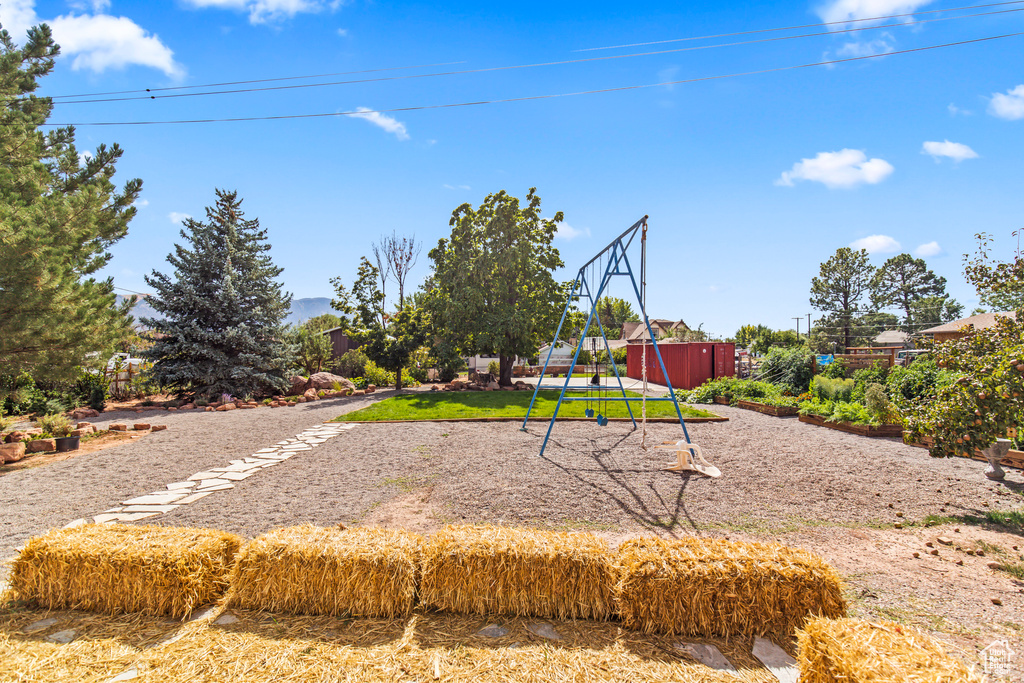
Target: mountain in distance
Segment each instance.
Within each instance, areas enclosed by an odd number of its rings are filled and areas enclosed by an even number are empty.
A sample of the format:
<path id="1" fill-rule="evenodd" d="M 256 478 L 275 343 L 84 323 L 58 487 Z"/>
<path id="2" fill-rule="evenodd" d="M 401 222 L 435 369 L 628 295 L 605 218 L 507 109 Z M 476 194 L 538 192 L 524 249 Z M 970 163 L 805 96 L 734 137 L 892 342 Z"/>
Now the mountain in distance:
<path id="1" fill-rule="evenodd" d="M 294 299 L 292 300 L 290 312 L 285 319 L 285 324 L 300 324 L 314 317 L 327 313 L 337 314 L 337 311 L 331 308 L 331 298 L 325 297 Z"/>
<path id="2" fill-rule="evenodd" d="M 331 298 L 325 297 L 293 299 L 290 311 L 284 322 L 288 324 L 300 324 L 312 318 L 325 313 L 336 313 L 330 306 Z M 158 319 L 162 319 L 164 316 L 155 311 L 146 300 L 146 295 L 131 295 L 136 301 L 129 313 L 135 318 L 135 325 L 138 326 L 140 319 L 144 317 Z M 127 297 L 118 294 L 116 304 L 120 306 Z"/>

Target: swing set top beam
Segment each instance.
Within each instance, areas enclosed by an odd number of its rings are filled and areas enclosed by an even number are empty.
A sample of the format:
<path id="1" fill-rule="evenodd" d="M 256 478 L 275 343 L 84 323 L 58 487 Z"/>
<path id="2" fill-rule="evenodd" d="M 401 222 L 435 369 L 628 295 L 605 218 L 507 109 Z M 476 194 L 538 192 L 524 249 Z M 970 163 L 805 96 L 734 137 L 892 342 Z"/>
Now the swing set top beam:
<path id="1" fill-rule="evenodd" d="M 629 240 L 623 245 L 623 251 L 629 248 L 637 230 L 641 227 L 645 225 L 649 216 L 645 215 L 611 242 L 589 261 L 582 266 L 579 270 L 581 274 L 589 266 L 615 247 L 616 245 L 621 243 L 623 239 L 629 236 Z"/>

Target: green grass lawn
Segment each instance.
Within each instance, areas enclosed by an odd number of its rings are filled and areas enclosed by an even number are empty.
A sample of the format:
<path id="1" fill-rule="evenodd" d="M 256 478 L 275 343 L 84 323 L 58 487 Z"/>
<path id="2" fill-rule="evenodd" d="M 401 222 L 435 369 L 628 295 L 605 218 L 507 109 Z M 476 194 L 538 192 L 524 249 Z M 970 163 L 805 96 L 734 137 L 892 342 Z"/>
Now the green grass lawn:
<path id="1" fill-rule="evenodd" d="M 366 408 L 338 417 L 334 421 L 367 422 L 389 420 L 427 420 L 484 417 L 524 418 L 533 395 L 533 391 L 497 392 L 439 392 L 407 394 L 386 399 Z M 530 417 L 551 417 L 558 400 L 558 391 L 541 391 Z M 628 417 L 625 401 L 602 403 L 599 407 L 596 400 L 591 402 L 592 409 L 609 417 Z M 675 417 L 675 409 L 671 402 L 647 402 L 648 417 Z M 559 417 L 584 417 L 587 403 L 582 401 L 563 402 Z M 681 405 L 682 417 L 716 417 L 714 413 Z M 632 402 L 633 413 L 639 420 L 640 402 Z M 627 392 L 627 396 L 639 397 L 639 393 Z M 566 395 L 583 396 L 581 392 Z"/>

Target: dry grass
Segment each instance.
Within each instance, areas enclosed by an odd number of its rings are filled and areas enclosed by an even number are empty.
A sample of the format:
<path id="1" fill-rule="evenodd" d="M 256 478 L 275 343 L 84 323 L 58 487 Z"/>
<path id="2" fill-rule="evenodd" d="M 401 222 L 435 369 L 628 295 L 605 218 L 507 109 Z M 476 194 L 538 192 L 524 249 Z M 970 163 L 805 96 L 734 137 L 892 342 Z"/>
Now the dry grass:
<path id="1" fill-rule="evenodd" d="M 381 617 L 407 616 L 415 605 L 421 537 L 411 532 L 373 528 L 327 529 L 308 525 L 273 531 L 248 543 L 239 555 L 231 580 L 230 604 L 247 608 L 289 613 Z"/>
<path id="2" fill-rule="evenodd" d="M 669 541 L 653 538 L 628 540 L 619 547 L 616 599 L 621 619 L 626 627 L 642 631 L 701 636 L 762 635 L 791 636 L 809 616 L 841 617 L 846 613 L 839 575 L 820 558 L 809 553 L 776 545 L 701 539 Z"/>
<path id="3" fill-rule="evenodd" d="M 573 619 L 579 618 L 608 619 L 613 613 L 612 589 L 614 582 L 613 565 L 606 541 L 589 534 L 510 529 L 490 526 L 449 526 L 431 536 L 424 548 L 421 587 L 421 604 L 428 608 L 473 614 L 505 614 Z"/>
<path id="4" fill-rule="evenodd" d="M 70 529 L 52 531 L 30 539 L 13 563 L 10 584 L 18 598 L 51 609 L 78 609 L 112 614 L 133 612 L 184 618 L 196 607 L 216 600 L 228 586 L 228 574 L 241 541 L 237 536 L 213 530 L 142 526 L 89 524 Z"/>
<path id="5" fill-rule="evenodd" d="M 134 667 L 140 680 L 191 683 L 238 681 L 265 683 L 280 681 L 343 681 L 375 683 L 401 681 L 450 681 L 454 683 L 526 683 L 675 681 L 681 683 L 777 683 L 751 656 L 749 642 L 712 640 L 737 667 L 738 677 L 708 669 L 679 653 L 669 638 L 626 631 L 613 622 L 553 622 L 564 640 L 551 643 L 530 634 L 525 628 L 527 621 L 513 618 L 502 622 L 511 632 L 501 639 L 486 639 L 473 634 L 489 622 L 481 617 L 419 612 L 401 620 L 343 619 L 324 616 L 272 615 L 244 610 L 233 611 L 238 622 L 219 627 L 212 618 L 182 625 L 152 617 L 114 617 L 72 612 L 13 612 L 0 610 L 0 681 L 68 681 L 102 683 Z M 61 629 L 75 629 L 77 640 L 65 646 L 47 642 L 44 635 Z M 60 622 L 38 634 L 24 635 L 24 626 L 46 616 L 57 616 Z M 182 637 L 170 644 L 158 644 L 177 632 Z M 136 637 L 140 631 L 150 634 L 144 639 Z"/>
<path id="6" fill-rule="evenodd" d="M 965 664 L 947 654 L 944 648 L 931 638 L 913 628 L 890 622 L 873 623 L 854 619 L 829 620 L 825 619 L 813 619 L 798 634 L 801 683 L 831 683 L 841 681 L 845 683 L 980 683 L 983 677 L 971 672 Z"/>

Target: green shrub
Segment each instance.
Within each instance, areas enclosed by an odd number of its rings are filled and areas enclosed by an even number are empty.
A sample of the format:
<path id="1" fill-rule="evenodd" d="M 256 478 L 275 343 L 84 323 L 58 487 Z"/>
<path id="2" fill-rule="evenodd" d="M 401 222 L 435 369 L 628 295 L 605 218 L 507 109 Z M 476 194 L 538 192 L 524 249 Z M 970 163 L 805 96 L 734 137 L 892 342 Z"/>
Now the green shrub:
<path id="1" fill-rule="evenodd" d="M 356 389 L 363 390 L 366 388 L 369 383 L 366 378 L 362 377 L 355 377 L 351 379 Z"/>
<path id="2" fill-rule="evenodd" d="M 889 372 L 885 382 L 886 390 L 889 400 L 898 406 L 903 407 L 914 401 L 934 397 L 938 389 L 953 383 L 959 377 L 954 373 L 940 369 L 932 358 L 923 358 L 916 361 L 908 367 L 898 366 L 892 368 Z"/>
<path id="3" fill-rule="evenodd" d="M 368 360 L 364 368 L 363 378 L 367 384 L 372 384 L 378 387 L 385 387 L 394 386 L 396 379 L 394 373 L 381 368 L 371 360 Z"/>
<path id="4" fill-rule="evenodd" d="M 834 408 L 833 402 L 829 401 L 821 401 L 817 399 L 802 402 L 799 408 L 800 415 L 811 415 L 826 418 L 832 415 Z"/>
<path id="5" fill-rule="evenodd" d="M 837 379 L 845 379 L 847 375 L 847 371 L 845 363 L 841 360 L 837 359 L 825 366 L 824 370 L 819 374 L 828 378 Z"/>
<path id="6" fill-rule="evenodd" d="M 847 402 L 851 400 L 855 383 L 853 379 L 835 379 L 827 377 L 823 375 L 816 375 L 811 385 L 811 393 L 814 397 L 823 401 L 832 401 Z"/>
<path id="7" fill-rule="evenodd" d="M 864 397 L 864 404 L 867 409 L 872 415 L 872 422 L 878 424 L 886 424 L 899 422 L 895 414 L 892 405 L 888 399 L 885 388 L 882 384 L 876 383 L 872 383 L 867 386 Z"/>
<path id="8" fill-rule="evenodd" d="M 425 383 L 428 379 L 428 372 L 426 368 L 418 367 L 410 367 L 405 370 L 412 379 L 419 383 Z"/>
<path id="9" fill-rule="evenodd" d="M 11 429 L 15 423 L 15 419 L 0 414 L 0 434 Z"/>
<path id="10" fill-rule="evenodd" d="M 762 402 L 767 398 L 780 397 L 782 389 L 766 382 L 739 379 L 734 377 L 723 377 L 712 380 L 688 392 L 682 390 L 677 392 L 677 399 L 691 403 L 713 403 L 715 398 L 720 397 L 727 398 L 732 404 L 741 399 Z"/>
<path id="11" fill-rule="evenodd" d="M 365 371 L 365 367 L 369 359 L 360 349 L 353 349 L 348 351 L 340 357 L 336 363 L 335 368 L 337 374 L 348 378 L 364 376 Z"/>
<path id="12" fill-rule="evenodd" d="M 69 435 L 74 428 L 69 419 L 60 413 L 42 415 L 36 422 L 37 426 L 43 430 L 43 432 L 50 434 L 56 437 L 65 437 Z"/>
<path id="13" fill-rule="evenodd" d="M 497 377 L 500 373 L 500 362 L 491 360 L 488 364 L 488 371 L 491 375 Z"/>
<path id="14" fill-rule="evenodd" d="M 788 348 L 774 347 L 769 350 L 759 366 L 758 371 L 760 378 L 777 386 L 790 394 L 797 395 L 806 391 L 814 374 L 815 356 L 806 346 Z"/>
<path id="15" fill-rule="evenodd" d="M 833 412 L 827 421 L 836 422 L 848 422 L 856 424 L 868 424 L 872 422 L 872 415 L 865 406 L 853 402 L 835 401 Z"/>

